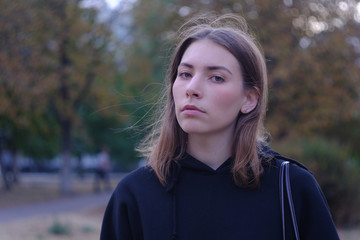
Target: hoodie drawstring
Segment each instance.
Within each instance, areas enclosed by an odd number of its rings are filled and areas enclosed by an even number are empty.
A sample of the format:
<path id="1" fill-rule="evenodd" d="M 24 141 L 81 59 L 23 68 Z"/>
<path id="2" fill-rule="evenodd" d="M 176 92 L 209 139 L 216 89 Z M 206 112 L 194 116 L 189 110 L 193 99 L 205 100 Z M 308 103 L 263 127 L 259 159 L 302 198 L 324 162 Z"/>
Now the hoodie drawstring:
<path id="1" fill-rule="evenodd" d="M 176 222 L 177 216 L 177 209 L 176 202 L 177 198 L 176 193 L 176 187 L 175 187 L 172 192 L 172 233 L 171 240 L 177 240 L 177 220 Z"/>
<path id="2" fill-rule="evenodd" d="M 168 184 L 166 190 L 168 192 L 173 196 L 171 196 L 172 206 L 172 233 L 170 239 L 171 240 L 176 240 L 178 239 L 177 232 L 177 182 L 181 171 L 181 167 L 177 164 L 174 164 L 172 168 L 171 174 L 168 179 Z"/>

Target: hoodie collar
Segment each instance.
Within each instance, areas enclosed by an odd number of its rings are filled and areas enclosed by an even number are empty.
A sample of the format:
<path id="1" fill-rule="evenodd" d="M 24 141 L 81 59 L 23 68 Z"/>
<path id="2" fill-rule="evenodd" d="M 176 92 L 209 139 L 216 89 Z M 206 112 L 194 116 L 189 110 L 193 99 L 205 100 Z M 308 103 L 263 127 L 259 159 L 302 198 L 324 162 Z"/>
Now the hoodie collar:
<path id="1" fill-rule="evenodd" d="M 192 171 L 202 172 L 213 173 L 228 173 L 231 171 L 232 163 L 233 163 L 232 158 L 227 159 L 224 163 L 220 165 L 217 169 L 213 169 L 204 163 L 187 153 L 186 153 L 182 159 L 181 158 L 180 164 L 182 168 L 191 170 Z"/>
<path id="2" fill-rule="evenodd" d="M 171 167 L 170 173 L 167 178 L 167 182 L 166 189 L 167 192 L 171 192 L 174 188 L 178 181 L 181 171 L 186 170 L 193 171 L 201 173 L 216 174 L 226 174 L 231 172 L 231 170 L 233 163 L 233 159 L 231 158 L 228 159 L 221 165 L 216 169 L 215 170 L 210 167 L 194 157 L 187 153 L 185 153 L 183 157 L 178 162 L 174 162 Z"/>

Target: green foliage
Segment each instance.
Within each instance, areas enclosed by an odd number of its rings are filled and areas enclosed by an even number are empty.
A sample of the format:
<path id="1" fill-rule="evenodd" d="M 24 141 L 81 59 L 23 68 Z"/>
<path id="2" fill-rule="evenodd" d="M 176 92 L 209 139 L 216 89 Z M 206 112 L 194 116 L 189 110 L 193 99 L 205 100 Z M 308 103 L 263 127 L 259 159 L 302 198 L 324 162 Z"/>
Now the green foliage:
<path id="1" fill-rule="evenodd" d="M 83 120 L 83 127 L 75 130 L 76 138 L 74 146 L 75 153 L 79 154 L 84 152 L 97 153 L 100 151 L 103 146 L 107 146 L 110 150 L 110 156 L 120 167 L 122 171 L 126 170 L 130 170 L 134 167 L 134 163 L 138 161 L 138 159 L 134 150 L 134 146 L 139 140 L 139 136 L 135 134 L 133 130 L 128 128 L 122 123 L 119 121 L 120 115 L 114 109 L 106 110 L 99 110 L 97 111 L 90 106 L 84 106 L 81 110 L 81 117 Z M 85 132 L 77 134 L 79 130 L 83 131 Z"/>
<path id="2" fill-rule="evenodd" d="M 324 135 L 332 139 L 341 139 L 342 142 L 347 145 L 357 161 L 357 162 L 360 166 L 360 147 L 359 149 L 360 143 L 360 116 L 355 116 L 353 117 L 343 121 L 334 122 L 329 128 L 327 128 Z"/>
<path id="3" fill-rule="evenodd" d="M 32 0 L 19 2 L 7 0 L 0 1 L 0 85 L 0 101 L 3 105 L 0 109 L 0 122 L 5 119 L 12 124 L 6 126 L 0 125 L 0 131 L 4 128 L 9 129 L 13 147 L 16 151 L 20 151 L 38 158 L 43 157 L 48 157 L 56 151 L 61 151 L 63 158 L 63 169 L 62 193 L 70 192 L 70 177 L 65 175 L 70 173 L 69 153 L 72 149 L 74 130 L 84 125 L 79 115 L 79 110 L 83 104 L 92 103 L 94 108 L 110 104 L 117 100 L 110 92 L 109 86 L 113 86 L 114 76 L 116 70 L 113 60 L 114 54 L 108 50 L 111 34 L 106 25 L 98 20 L 98 10 L 94 8 L 81 8 L 78 0 Z M 76 133 L 85 134 L 81 130 Z M 78 147 L 85 144 L 79 142 Z M 55 143 L 60 146 L 54 148 Z"/>
<path id="4" fill-rule="evenodd" d="M 360 181 L 360 167 L 354 158 L 350 153 L 349 148 L 345 145 L 341 145 L 335 142 L 328 141 L 320 138 L 313 139 L 289 140 L 274 145 L 274 148 L 283 154 L 296 159 L 306 165 L 313 173 L 322 189 L 327 200 L 335 222 L 339 226 L 343 226 L 355 224 L 360 221 L 360 207 L 358 203 L 360 202 L 360 191 L 358 185 Z"/>

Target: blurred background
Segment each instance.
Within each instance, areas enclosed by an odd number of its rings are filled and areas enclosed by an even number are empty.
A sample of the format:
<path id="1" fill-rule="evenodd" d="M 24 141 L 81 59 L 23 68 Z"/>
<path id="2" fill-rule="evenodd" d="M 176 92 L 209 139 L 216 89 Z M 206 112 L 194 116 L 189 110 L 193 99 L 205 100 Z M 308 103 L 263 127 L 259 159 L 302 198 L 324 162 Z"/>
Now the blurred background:
<path id="1" fill-rule="evenodd" d="M 274 149 L 307 165 L 314 174 L 325 194 L 338 229 L 359 228 L 360 216 L 360 0 L 198 0 L 0 0 L 0 163 L 1 173 L 0 208 L 26 203 L 32 192 L 42 196 L 32 202 L 90 193 L 94 190 L 93 182 L 102 180 L 99 166 L 108 160 L 105 170 L 112 189 L 123 174 L 143 164 L 133 149 L 146 132 L 144 125 L 151 114 L 153 104 L 158 100 L 177 29 L 190 16 L 204 12 L 236 13 L 244 17 L 259 40 L 267 61 L 270 90 L 266 127 L 271 136 L 271 145 Z M 103 209 L 98 211 L 98 217 L 102 217 Z M 105 160 L 99 160 L 105 150 Z"/>

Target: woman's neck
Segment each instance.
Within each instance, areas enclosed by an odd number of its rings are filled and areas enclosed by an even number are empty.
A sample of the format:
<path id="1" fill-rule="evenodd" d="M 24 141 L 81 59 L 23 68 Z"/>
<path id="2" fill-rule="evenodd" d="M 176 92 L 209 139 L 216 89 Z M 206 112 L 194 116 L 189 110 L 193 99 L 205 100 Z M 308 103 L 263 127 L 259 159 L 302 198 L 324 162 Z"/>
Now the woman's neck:
<path id="1" fill-rule="evenodd" d="M 188 139 L 187 152 L 198 160 L 202 162 L 210 167 L 215 170 L 220 166 L 231 156 L 232 136 L 226 135 L 228 136 L 208 136 L 192 134 L 188 134 Z"/>

